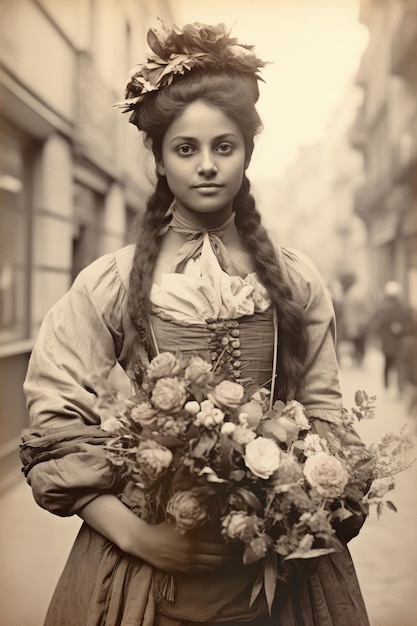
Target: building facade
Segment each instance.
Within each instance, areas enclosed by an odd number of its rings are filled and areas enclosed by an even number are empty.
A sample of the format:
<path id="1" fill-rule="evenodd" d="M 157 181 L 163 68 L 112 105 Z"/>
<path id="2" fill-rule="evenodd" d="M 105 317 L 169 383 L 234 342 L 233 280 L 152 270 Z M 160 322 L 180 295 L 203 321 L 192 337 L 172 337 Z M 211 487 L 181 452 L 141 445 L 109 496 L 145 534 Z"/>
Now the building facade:
<path id="1" fill-rule="evenodd" d="M 133 217 L 143 209 L 151 187 L 153 167 L 144 149 L 138 132 L 113 104 L 122 98 L 128 70 L 145 56 L 147 29 L 155 24 L 155 16 L 172 20 L 168 0 L 73 0 L 61 3 L 54 0 L 3 0 L 0 27 L 0 195 L 1 211 L 0 238 L 0 471 L 5 477 L 9 464 L 14 464 L 21 430 L 28 422 L 22 386 L 31 349 L 42 319 L 49 308 L 65 293 L 80 270 L 97 257 L 125 245 Z"/>
<path id="2" fill-rule="evenodd" d="M 363 103 L 359 110 L 350 134 L 352 144 L 363 152 L 364 160 L 364 180 L 355 195 L 355 213 L 364 220 L 369 235 L 371 282 L 380 293 L 386 280 L 396 280 L 402 283 L 408 302 L 417 309 L 417 61 L 417 0 L 362 0 L 359 17 L 369 30 L 369 43 L 363 55 L 356 81 L 363 91 Z"/>

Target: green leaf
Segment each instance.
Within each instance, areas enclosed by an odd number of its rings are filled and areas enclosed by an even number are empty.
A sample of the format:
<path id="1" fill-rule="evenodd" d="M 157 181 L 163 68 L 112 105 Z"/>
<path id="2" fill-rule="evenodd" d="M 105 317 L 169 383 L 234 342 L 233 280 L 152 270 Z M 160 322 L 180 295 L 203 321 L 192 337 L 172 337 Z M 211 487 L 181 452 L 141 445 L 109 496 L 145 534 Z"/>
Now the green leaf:
<path id="1" fill-rule="evenodd" d="M 219 452 L 220 462 L 220 470 L 219 475 L 224 478 L 229 476 L 232 466 L 232 452 L 233 450 L 230 438 L 224 434 L 220 434 L 220 448 Z"/>
<path id="2" fill-rule="evenodd" d="M 335 552 L 336 550 L 332 548 L 315 548 L 317 549 L 312 549 L 308 551 L 296 551 L 284 558 L 284 560 L 301 559 L 309 559 L 318 557 L 326 555 Z"/>
<path id="3" fill-rule="evenodd" d="M 203 431 L 200 436 L 200 439 L 196 443 L 191 452 L 191 456 L 195 458 L 199 458 L 204 457 L 212 450 L 216 443 L 216 437 L 214 433 Z"/>
<path id="4" fill-rule="evenodd" d="M 388 500 L 386 502 L 387 507 L 391 510 L 395 512 L 398 512 L 398 510 L 394 503 L 392 501 Z"/>
<path id="5" fill-rule="evenodd" d="M 268 550 L 267 554 L 265 558 L 264 573 L 264 580 L 265 592 L 268 608 L 269 614 L 271 615 L 272 606 L 275 595 L 276 588 L 277 582 L 277 558 L 276 553 L 272 550 Z"/>
<path id="6" fill-rule="evenodd" d="M 273 420 L 264 420 L 262 423 L 262 428 L 263 434 L 272 436 L 272 437 L 280 442 L 286 443 L 287 439 L 287 432 L 284 427 L 280 425 L 277 421 Z"/>
<path id="7" fill-rule="evenodd" d="M 250 598 L 249 607 L 253 607 L 252 606 L 259 595 L 263 587 L 264 576 L 263 569 L 261 569 L 258 576 L 253 585 Z"/>
<path id="8" fill-rule="evenodd" d="M 246 565 L 252 564 L 260 560 L 263 556 L 252 548 L 249 544 L 245 548 L 243 555 L 243 563 Z"/>
<path id="9" fill-rule="evenodd" d="M 248 505 L 254 509 L 255 510 L 260 510 L 262 509 L 262 505 L 257 496 L 248 490 L 243 488 L 239 488 L 236 493 L 242 497 Z"/>

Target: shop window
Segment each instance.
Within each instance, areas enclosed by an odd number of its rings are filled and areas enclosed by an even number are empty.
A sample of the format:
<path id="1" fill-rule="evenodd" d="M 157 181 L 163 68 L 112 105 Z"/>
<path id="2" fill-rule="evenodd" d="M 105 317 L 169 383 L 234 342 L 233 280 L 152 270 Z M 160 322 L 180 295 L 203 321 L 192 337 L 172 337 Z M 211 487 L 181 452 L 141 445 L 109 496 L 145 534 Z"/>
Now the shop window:
<path id="1" fill-rule="evenodd" d="M 28 337 L 29 292 L 30 208 L 31 195 L 30 174 L 28 159 L 29 152 L 27 143 L 23 137 L 0 124 L 0 286 L 0 341 L 2 345 Z"/>
<path id="2" fill-rule="evenodd" d="M 94 191 L 80 184 L 75 184 L 74 207 L 74 221 L 72 257 L 72 279 L 74 280 L 80 271 L 100 255 L 100 241 L 102 234 L 103 204 L 104 200 L 102 196 Z"/>

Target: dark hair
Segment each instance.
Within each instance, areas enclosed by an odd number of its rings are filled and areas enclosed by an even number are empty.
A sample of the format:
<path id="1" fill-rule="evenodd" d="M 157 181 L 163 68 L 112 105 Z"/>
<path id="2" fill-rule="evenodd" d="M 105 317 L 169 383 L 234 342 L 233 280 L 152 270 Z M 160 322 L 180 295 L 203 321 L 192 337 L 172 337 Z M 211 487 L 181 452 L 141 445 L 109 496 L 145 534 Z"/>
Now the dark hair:
<path id="1" fill-rule="evenodd" d="M 152 149 L 155 159 L 160 160 L 164 135 L 171 124 L 182 112 L 186 106 L 197 100 L 201 100 L 219 108 L 239 125 L 243 133 L 248 161 L 252 153 L 255 135 L 261 129 L 261 121 L 254 105 L 258 97 L 257 78 L 234 72 L 203 72 L 193 71 L 183 77 L 177 78 L 171 85 L 149 95 L 131 115 L 130 121 L 144 132 L 145 145 Z M 236 225 L 248 249 L 252 254 L 258 276 L 270 294 L 272 304 L 279 312 L 280 337 L 279 342 L 279 374 L 277 382 L 277 396 L 284 399 L 299 391 L 303 376 L 306 347 L 302 308 L 293 300 L 291 288 L 275 249 L 265 229 L 261 224 L 261 218 L 250 190 L 249 181 L 245 175 L 240 190 L 234 200 L 233 206 L 236 216 Z M 147 204 L 147 208 L 141 220 L 130 278 L 128 309 L 135 331 L 133 342 L 138 340 L 149 350 L 150 292 L 154 267 L 158 254 L 164 228 L 170 219 L 167 215 L 173 196 L 164 177 L 157 174 L 156 187 Z M 134 354 L 134 343 L 131 347 Z"/>

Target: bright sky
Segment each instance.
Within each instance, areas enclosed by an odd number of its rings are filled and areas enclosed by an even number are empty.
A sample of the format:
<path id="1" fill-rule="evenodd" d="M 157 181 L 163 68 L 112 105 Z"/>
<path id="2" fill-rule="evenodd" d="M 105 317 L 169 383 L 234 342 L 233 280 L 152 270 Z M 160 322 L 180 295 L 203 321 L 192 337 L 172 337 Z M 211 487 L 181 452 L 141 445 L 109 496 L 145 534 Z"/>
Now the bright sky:
<path id="1" fill-rule="evenodd" d="M 232 32 L 242 43 L 255 45 L 258 57 L 273 62 L 261 71 L 266 84 L 260 86 L 261 93 L 258 109 L 264 124 L 264 131 L 258 138 L 250 169 L 251 179 L 277 177 L 296 154 L 299 146 L 314 142 L 323 136 L 326 123 L 341 100 L 348 82 L 357 70 L 367 39 L 366 27 L 358 23 L 358 0 L 208 0 L 204 2 L 193 0 L 172 0 L 177 26 L 189 22 L 216 23 L 223 22 L 232 28 Z"/>

